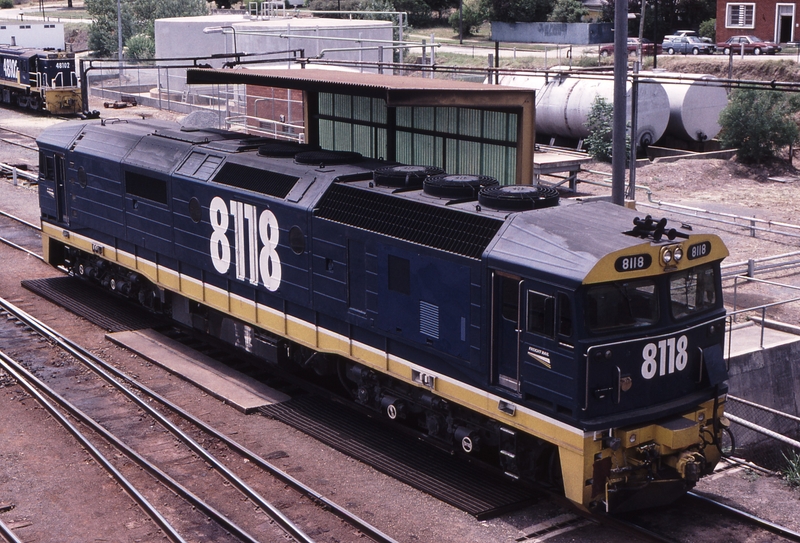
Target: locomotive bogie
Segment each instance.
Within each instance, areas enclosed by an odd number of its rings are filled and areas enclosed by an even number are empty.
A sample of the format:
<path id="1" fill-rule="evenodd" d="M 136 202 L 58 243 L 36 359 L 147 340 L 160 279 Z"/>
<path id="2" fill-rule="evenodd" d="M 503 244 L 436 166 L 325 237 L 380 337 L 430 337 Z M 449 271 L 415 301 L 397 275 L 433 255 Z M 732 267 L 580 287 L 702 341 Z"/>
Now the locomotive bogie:
<path id="1" fill-rule="evenodd" d="M 42 135 L 40 197 L 46 261 L 97 281 L 101 285 L 281 367 L 339 379 L 355 402 L 378 412 L 395 424 L 407 424 L 442 446 L 492 463 L 512 478 L 543 480 L 562 486 L 565 496 L 583 507 L 625 508 L 640 502 L 658 503 L 659 493 L 648 489 L 654 481 L 668 499 L 690 487 L 718 461 L 725 374 L 719 261 L 727 254 L 720 238 L 634 218 L 631 212 L 606 203 L 570 203 L 527 211 L 510 211 L 424 192 L 421 188 L 384 186 L 369 179 L 386 164 L 376 160 L 323 164 L 340 156 L 333 153 L 309 163 L 255 152 L 263 140 L 223 131 L 180 131 L 165 122 L 54 127 Z M 592 213 L 604 219 L 583 228 Z"/>

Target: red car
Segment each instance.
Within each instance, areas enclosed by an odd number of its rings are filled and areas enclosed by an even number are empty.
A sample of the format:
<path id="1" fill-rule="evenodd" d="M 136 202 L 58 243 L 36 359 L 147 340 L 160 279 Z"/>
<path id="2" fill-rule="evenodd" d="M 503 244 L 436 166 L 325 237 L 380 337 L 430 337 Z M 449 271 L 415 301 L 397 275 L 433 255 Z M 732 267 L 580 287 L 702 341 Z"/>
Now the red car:
<path id="1" fill-rule="evenodd" d="M 649 39 L 642 39 L 641 42 L 643 56 L 652 55 L 654 47 L 656 47 L 656 52 L 661 54 L 662 50 L 661 45 L 654 45 Z M 635 54 L 639 45 L 640 39 L 635 37 L 629 37 L 627 40 L 627 51 L 629 55 Z M 614 54 L 614 44 L 606 44 L 600 48 L 600 55 L 603 57 L 607 57 Z"/>
<path id="2" fill-rule="evenodd" d="M 730 38 L 727 41 L 717 44 L 717 49 L 723 51 L 724 55 L 735 54 L 740 54 L 742 45 L 744 45 L 744 53 L 757 55 L 764 54 L 774 54 L 782 50 L 781 46 L 773 42 L 768 42 L 752 35 L 738 35 Z"/>

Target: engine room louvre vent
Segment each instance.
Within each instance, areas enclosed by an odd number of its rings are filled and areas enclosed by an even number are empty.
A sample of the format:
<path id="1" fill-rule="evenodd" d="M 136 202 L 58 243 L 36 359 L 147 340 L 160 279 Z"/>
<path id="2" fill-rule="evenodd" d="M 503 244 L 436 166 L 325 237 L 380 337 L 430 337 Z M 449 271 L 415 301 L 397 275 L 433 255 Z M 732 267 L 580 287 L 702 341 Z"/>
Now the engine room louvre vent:
<path id="1" fill-rule="evenodd" d="M 226 163 L 212 181 L 215 182 L 280 198 L 285 198 L 300 178 L 263 169 L 250 167 L 233 163 Z"/>
<path id="2" fill-rule="evenodd" d="M 424 301 L 420 301 L 420 333 L 434 339 L 439 339 L 439 307 L 433 304 Z"/>
<path id="3" fill-rule="evenodd" d="M 475 259 L 479 259 L 503 223 L 499 220 L 446 208 L 421 203 L 395 196 L 373 192 L 341 184 L 333 184 L 321 200 L 315 212 L 316 217 L 329 220 Z"/>

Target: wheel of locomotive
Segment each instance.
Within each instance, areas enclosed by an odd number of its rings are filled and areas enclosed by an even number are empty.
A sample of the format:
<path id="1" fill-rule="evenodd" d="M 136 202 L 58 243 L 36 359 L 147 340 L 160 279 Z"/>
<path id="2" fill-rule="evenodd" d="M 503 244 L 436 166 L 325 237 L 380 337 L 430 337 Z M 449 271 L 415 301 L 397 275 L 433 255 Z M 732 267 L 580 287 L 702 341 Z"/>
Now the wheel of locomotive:
<path id="1" fill-rule="evenodd" d="M 480 190 L 478 199 L 480 204 L 496 209 L 514 211 L 523 211 L 554 206 L 558 204 L 559 196 L 558 191 L 551 187 L 527 185 L 517 185 L 501 186 L 488 186 Z"/>
<path id="2" fill-rule="evenodd" d="M 476 199 L 481 189 L 492 186 L 498 185 L 498 181 L 492 177 L 476 175 L 436 175 L 430 177 L 424 181 L 424 192 L 429 195 L 446 198 L 457 199 Z"/>
<path id="3" fill-rule="evenodd" d="M 18 95 L 17 100 L 17 105 L 21 108 L 27 108 L 29 103 L 29 96 L 25 95 Z"/>
<path id="4" fill-rule="evenodd" d="M 382 186 L 395 187 L 417 187 L 422 186 L 424 181 L 429 177 L 446 173 L 442 168 L 432 166 L 410 165 L 395 165 L 377 169 L 373 172 L 373 178 L 375 183 Z"/>
<path id="5" fill-rule="evenodd" d="M 115 291 L 117 290 L 117 282 L 116 278 L 112 277 L 109 281 L 109 286 L 110 290 Z"/>
<path id="6" fill-rule="evenodd" d="M 305 151 L 296 154 L 294 158 L 297 163 L 309 165 L 338 165 L 349 164 L 361 161 L 363 157 L 360 153 L 347 151 L 314 150 L 316 151 Z"/>
<path id="7" fill-rule="evenodd" d="M 32 94 L 29 98 L 28 106 L 30 110 L 38 111 L 41 107 L 41 96 L 37 94 Z"/>

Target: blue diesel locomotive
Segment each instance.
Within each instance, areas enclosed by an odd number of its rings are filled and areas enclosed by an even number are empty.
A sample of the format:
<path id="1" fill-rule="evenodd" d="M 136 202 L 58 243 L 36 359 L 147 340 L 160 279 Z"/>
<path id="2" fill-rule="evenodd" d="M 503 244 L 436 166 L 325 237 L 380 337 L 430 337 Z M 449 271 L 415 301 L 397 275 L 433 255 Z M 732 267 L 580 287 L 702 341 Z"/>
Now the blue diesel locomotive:
<path id="1" fill-rule="evenodd" d="M 0 60 L 2 67 L 0 74 L 0 87 L 2 103 L 37 111 L 47 111 L 57 115 L 80 114 L 83 108 L 76 70 L 74 54 L 61 51 L 31 49 L 13 46 L 3 45 L 0 49 Z"/>
<path id="2" fill-rule="evenodd" d="M 268 361 L 338 378 L 355 400 L 442 443 L 499 466 L 509 477 L 545 481 L 562 487 L 567 498 L 584 507 L 618 512 L 672 502 L 714 468 L 721 455 L 727 371 L 723 353 L 724 319 L 719 265 L 728 250 L 717 236 L 660 221 L 610 203 L 560 200 L 555 190 L 532 186 L 501 186 L 482 176 L 447 175 L 433 168 L 400 165 L 339 151 L 329 151 L 214 129 L 185 129 L 167 122 L 135 120 L 124 122 L 69 122 L 47 129 L 40 137 L 40 199 L 45 259 Z"/>

